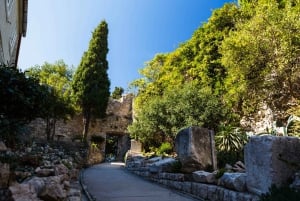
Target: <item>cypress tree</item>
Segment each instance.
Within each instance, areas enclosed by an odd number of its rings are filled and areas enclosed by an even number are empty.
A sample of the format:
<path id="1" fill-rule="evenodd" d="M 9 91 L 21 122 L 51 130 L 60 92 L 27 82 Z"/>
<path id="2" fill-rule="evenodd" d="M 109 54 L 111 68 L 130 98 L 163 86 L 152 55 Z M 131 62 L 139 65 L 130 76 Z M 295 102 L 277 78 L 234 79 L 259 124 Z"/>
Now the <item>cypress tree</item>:
<path id="1" fill-rule="evenodd" d="M 73 81 L 72 87 L 74 92 L 74 96 L 82 111 L 83 119 L 83 139 L 86 140 L 91 119 L 96 118 L 101 118 L 105 117 L 106 110 L 110 94 L 109 90 L 110 84 L 107 72 L 108 68 L 108 62 L 106 58 L 108 51 L 108 43 L 107 39 L 108 35 L 108 26 L 106 22 L 102 21 L 95 29 L 92 35 L 92 39 L 90 40 L 88 49 L 83 55 L 80 64 L 77 69 L 74 76 Z"/>

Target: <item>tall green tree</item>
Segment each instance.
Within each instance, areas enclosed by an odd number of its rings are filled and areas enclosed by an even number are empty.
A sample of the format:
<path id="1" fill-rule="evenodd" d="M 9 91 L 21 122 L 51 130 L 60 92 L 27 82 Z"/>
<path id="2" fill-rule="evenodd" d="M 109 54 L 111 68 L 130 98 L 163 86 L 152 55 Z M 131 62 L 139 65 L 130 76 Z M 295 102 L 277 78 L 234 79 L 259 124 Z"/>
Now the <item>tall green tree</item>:
<path id="1" fill-rule="evenodd" d="M 90 41 L 88 50 L 83 54 L 80 65 L 78 67 L 75 73 L 72 86 L 74 93 L 75 98 L 80 107 L 82 111 L 83 119 L 83 139 L 86 140 L 88 132 L 90 122 L 92 118 L 104 118 L 110 94 L 109 90 L 110 84 L 107 72 L 108 68 L 108 62 L 106 58 L 108 51 L 108 26 L 106 22 L 102 21 L 93 32 L 92 37 Z"/>
<path id="2" fill-rule="evenodd" d="M 74 114 L 74 105 L 71 98 L 71 92 L 72 70 L 65 64 L 63 60 L 60 60 L 52 64 L 45 62 L 43 65 L 39 66 L 38 65 L 30 68 L 26 71 L 26 75 L 28 76 L 37 78 L 42 85 L 47 86 L 49 92 L 47 96 L 47 107 L 44 108 L 44 113 L 43 117 L 46 122 L 46 135 L 48 140 L 53 140 L 55 135 L 55 128 L 57 120 L 62 119 L 66 119 Z"/>

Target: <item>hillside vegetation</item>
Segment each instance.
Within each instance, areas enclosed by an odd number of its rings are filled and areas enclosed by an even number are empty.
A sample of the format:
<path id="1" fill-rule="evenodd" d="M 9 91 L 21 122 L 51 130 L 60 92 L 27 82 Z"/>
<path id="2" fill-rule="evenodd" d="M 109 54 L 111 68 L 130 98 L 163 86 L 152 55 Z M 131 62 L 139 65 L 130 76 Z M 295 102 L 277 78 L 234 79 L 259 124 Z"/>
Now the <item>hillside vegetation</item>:
<path id="1" fill-rule="evenodd" d="M 264 104 L 276 112 L 278 120 L 285 121 L 290 113 L 299 113 L 297 106 L 299 101 L 300 67 L 300 5 L 299 0 L 241 0 L 238 4 L 232 3 L 225 4 L 222 8 L 214 10 L 211 17 L 197 29 L 189 40 L 183 43 L 173 52 L 158 54 L 151 60 L 140 71 L 142 78 L 135 80 L 130 84 L 138 91 L 134 102 L 135 120 L 128 129 L 132 136 L 142 141 L 148 148 L 158 146 L 164 141 L 173 142 L 176 134 L 181 128 L 194 125 L 207 127 L 222 135 L 230 133 L 240 126 L 240 119 L 245 118 L 251 118 L 256 111 Z M 243 137 L 238 137 L 237 143 L 244 143 Z M 235 146 L 234 142 L 231 146 Z"/>

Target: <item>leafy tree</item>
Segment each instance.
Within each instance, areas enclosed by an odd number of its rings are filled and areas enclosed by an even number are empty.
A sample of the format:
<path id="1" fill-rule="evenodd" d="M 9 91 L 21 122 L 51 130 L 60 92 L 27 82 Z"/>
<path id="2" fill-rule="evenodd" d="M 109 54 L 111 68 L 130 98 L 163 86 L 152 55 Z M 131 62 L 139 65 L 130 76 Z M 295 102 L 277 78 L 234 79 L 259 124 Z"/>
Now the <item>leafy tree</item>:
<path id="1" fill-rule="evenodd" d="M 264 101 L 272 108 L 276 110 L 281 110 L 282 114 L 289 108 L 284 106 L 289 100 L 298 99 L 299 89 L 298 91 L 299 79 L 299 67 L 300 25 L 299 18 L 300 4 L 293 5 L 286 3 L 284 7 L 280 6 L 275 0 L 269 1 L 260 0 L 256 2 L 244 3 L 241 8 L 243 13 L 248 13 L 249 18 L 242 20 L 236 25 L 237 29 L 230 34 L 224 41 L 222 45 L 222 64 L 226 67 L 228 74 L 225 84 L 227 90 L 226 101 L 243 114 L 251 114 L 256 111 L 260 103 Z"/>
<path id="2" fill-rule="evenodd" d="M 223 81 L 226 77 L 226 70 L 221 61 L 221 55 L 219 49 L 225 37 L 235 28 L 235 24 L 240 15 L 238 8 L 235 4 L 227 4 L 222 8 L 214 11 L 212 16 L 207 23 L 195 31 L 191 39 L 186 42 L 181 44 L 175 51 L 165 54 L 157 54 L 151 61 L 147 62 L 145 67 L 139 72 L 144 76 L 131 84 L 138 89 L 137 95 L 134 101 L 134 107 L 136 114 L 136 120 L 128 129 L 132 135 L 137 137 L 144 142 L 162 141 L 166 138 L 174 139 L 177 133 L 181 128 L 194 125 L 209 127 L 216 130 L 219 122 L 232 120 L 230 109 L 224 104 L 223 97 L 224 90 Z"/>
<path id="3" fill-rule="evenodd" d="M 88 50 L 84 53 L 82 57 L 81 62 L 75 73 L 72 86 L 76 100 L 82 110 L 84 126 L 83 131 L 83 137 L 86 141 L 89 125 L 91 118 L 95 117 L 99 117 L 101 118 L 105 116 L 106 109 L 108 101 L 110 95 L 109 90 L 110 83 L 107 72 L 108 68 L 108 63 L 106 58 L 108 51 L 108 41 L 107 43 L 108 29 L 106 21 L 102 21 L 97 27 L 93 33 L 92 39 L 90 41 Z"/>
<path id="4" fill-rule="evenodd" d="M 111 96 L 112 96 L 113 99 L 120 99 L 121 98 L 123 93 L 124 93 L 124 89 L 121 87 L 115 87 L 114 91 L 113 91 Z"/>
<path id="5" fill-rule="evenodd" d="M 150 100 L 136 111 L 137 112 L 135 121 L 128 128 L 128 129 L 132 136 L 141 140 L 147 146 L 156 146 L 163 142 L 171 140 L 172 142 L 179 130 L 188 126 L 203 126 L 211 128 L 216 128 L 218 123 L 223 117 L 223 112 L 221 103 L 216 96 L 212 94 L 210 88 L 200 88 L 192 83 L 187 83 L 179 87 L 174 87 L 174 90 L 166 91 L 163 96 L 152 96 Z"/>
<path id="6" fill-rule="evenodd" d="M 44 110 L 44 116 L 46 123 L 46 134 L 48 140 L 53 140 L 55 133 L 55 129 L 56 123 L 58 119 L 66 119 L 74 113 L 74 106 L 72 103 L 71 94 L 71 90 L 72 72 L 64 62 L 61 60 L 53 64 L 47 63 L 47 62 L 40 66 L 35 66 L 30 68 L 26 71 L 26 75 L 32 77 L 38 78 L 41 84 L 47 86 L 49 92 L 47 98 L 47 106 Z"/>
<path id="7" fill-rule="evenodd" d="M 43 115 L 42 112 L 46 102 L 46 97 L 48 96 L 48 92 L 47 88 L 39 84 L 38 80 L 31 78 L 27 78 L 24 73 L 17 69 L 13 67 L 8 67 L 0 64 L 0 130 L 0 134 L 2 139 L 7 140 L 10 145 L 13 145 L 17 134 L 24 125 L 32 120 L 37 117 L 41 117 Z"/>

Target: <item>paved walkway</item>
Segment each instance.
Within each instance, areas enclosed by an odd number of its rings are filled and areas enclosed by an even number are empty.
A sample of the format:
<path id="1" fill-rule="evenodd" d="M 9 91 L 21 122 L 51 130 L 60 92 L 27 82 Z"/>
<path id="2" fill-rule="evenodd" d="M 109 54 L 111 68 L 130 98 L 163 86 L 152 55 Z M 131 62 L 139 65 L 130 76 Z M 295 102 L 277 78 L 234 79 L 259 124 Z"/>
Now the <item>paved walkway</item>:
<path id="1" fill-rule="evenodd" d="M 124 169 L 123 164 L 113 163 L 105 163 L 90 167 L 83 172 L 83 183 L 87 188 L 88 191 L 91 195 L 97 201 L 194 201 L 196 200 L 188 196 L 169 189 L 155 183 L 151 182 L 132 174 Z"/>

